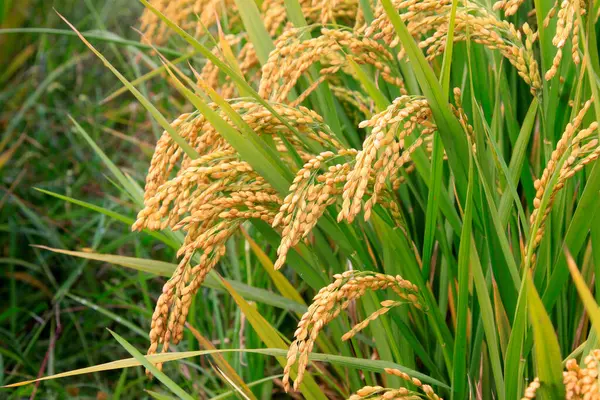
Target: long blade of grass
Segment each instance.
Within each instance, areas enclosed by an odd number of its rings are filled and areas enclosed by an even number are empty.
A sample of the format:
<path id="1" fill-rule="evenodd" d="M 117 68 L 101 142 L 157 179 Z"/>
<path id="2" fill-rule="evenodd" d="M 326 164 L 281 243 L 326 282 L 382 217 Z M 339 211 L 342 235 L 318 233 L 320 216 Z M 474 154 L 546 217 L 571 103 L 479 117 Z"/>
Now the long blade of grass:
<path id="1" fill-rule="evenodd" d="M 77 121 L 70 115 L 68 117 L 75 126 L 76 130 L 86 141 L 94 151 L 101 159 L 106 166 L 132 199 L 139 205 L 143 205 L 143 194 L 140 190 L 140 188 L 132 184 L 131 180 L 126 177 L 121 171 L 112 161 L 92 139 L 89 135 Z"/>
<path id="2" fill-rule="evenodd" d="M 454 348 L 454 354 L 468 354 L 468 339 L 470 336 L 469 309 L 469 296 L 470 276 L 469 272 L 472 226 L 474 169 L 472 160 L 471 159 L 469 170 L 469 181 L 461 234 L 458 258 L 458 294 L 457 319 Z M 452 390 L 451 399 L 464 399 L 466 396 L 466 391 L 468 382 L 467 365 L 466 366 L 467 357 L 458 357 L 454 363 L 454 369 L 452 372 Z"/>
<path id="3" fill-rule="evenodd" d="M 174 394 L 178 396 L 180 399 L 187 400 L 193 400 L 194 398 L 186 392 L 163 372 L 161 371 L 133 346 L 123 338 L 114 332 L 109 330 L 111 334 L 127 352 L 131 354 L 135 360 L 136 360 L 149 371 Z"/>
<path id="4" fill-rule="evenodd" d="M 128 217 L 116 212 L 97 205 L 49 191 L 44 189 L 34 188 L 36 190 L 45 194 L 94 211 L 105 215 L 118 221 L 130 226 L 136 221 L 132 218 Z M 143 232 L 159 240 L 173 248 L 178 248 L 179 244 L 175 242 L 170 238 L 164 234 L 157 232 L 144 229 Z"/>
<path id="5" fill-rule="evenodd" d="M 132 85 L 136 86 L 149 80 L 165 72 L 167 66 L 162 65 L 132 81 L 131 82 Z M 100 103 L 101 106 L 110 102 L 128 91 L 128 88 L 124 86 L 118 89 L 111 93 L 103 99 Z M 196 52 L 191 52 L 181 56 L 171 61 L 172 64 L 176 65 L 193 57 L 198 53 Z M 161 49 L 156 48 L 157 52 Z M 165 54 L 164 52 L 161 54 Z"/>
<path id="6" fill-rule="evenodd" d="M 256 51 L 260 64 L 264 65 L 267 61 L 269 54 L 275 47 L 271 38 L 266 30 L 255 1 L 253 0 L 235 0 L 238 9 L 245 28 Z"/>
<path id="7" fill-rule="evenodd" d="M 166 277 L 171 277 L 177 266 L 176 264 L 148 259 L 107 254 L 102 254 L 90 252 L 82 252 L 58 249 L 44 246 L 35 246 L 35 247 L 54 252 L 81 258 L 105 262 L 144 272 Z M 237 281 L 228 280 L 228 283 L 236 289 L 245 298 L 299 313 L 306 312 L 306 305 L 278 295 L 267 290 L 253 287 Z M 203 283 L 204 286 L 214 289 L 224 290 L 223 286 L 212 270 Z"/>
<path id="8" fill-rule="evenodd" d="M 526 274 L 528 303 L 529 313 L 533 329 L 534 341 L 536 371 L 541 383 L 539 391 L 543 398 L 548 399 L 554 399 L 565 398 L 562 371 L 562 359 L 559 345 L 554 328 L 550 319 L 538 294 L 530 274 Z"/>
<path id="9" fill-rule="evenodd" d="M 445 389 L 450 389 L 447 385 L 440 381 L 414 370 L 409 369 L 396 363 L 382 360 L 374 360 L 326 354 L 313 353 L 309 356 L 309 360 L 325 362 L 367 371 L 382 372 L 387 368 L 397 369 L 406 373 L 410 376 L 418 379 L 427 384 L 438 386 Z M 273 348 L 266 349 L 226 349 L 163 353 L 143 356 L 150 364 L 164 363 L 173 361 L 218 353 L 246 353 L 261 354 L 276 357 L 285 357 L 288 350 Z M 37 382 L 91 373 L 134 367 L 143 365 L 137 358 L 128 358 L 66 372 L 31 380 L 24 381 L 3 386 L 3 388 L 12 388 L 26 385 Z"/>
<path id="10" fill-rule="evenodd" d="M 597 337 L 600 337 L 600 308 L 595 300 L 593 295 L 587 285 L 575 261 L 567 249 L 565 248 L 565 254 L 567 261 L 568 268 L 575 284 L 577 291 L 592 324 L 592 326 L 596 333 Z"/>
<path id="11" fill-rule="evenodd" d="M 530 137 L 533 132 L 539 104 L 536 97 L 532 101 L 521 127 L 518 137 L 512 152 L 509 168 L 510 176 L 506 178 L 511 180 L 513 185 L 517 185 L 523 168 L 527 149 Z M 508 220 L 511 207 L 511 192 L 507 191 L 502 196 L 498 212 L 503 226 L 505 226 Z M 519 201 L 517 199 L 513 201 Z"/>
<path id="12" fill-rule="evenodd" d="M 94 40 L 124 45 L 146 50 L 153 50 L 153 46 L 142 43 L 136 40 L 129 40 L 119 37 L 111 32 L 101 32 L 96 31 L 92 32 L 83 32 L 87 38 Z M 0 34 L 33 34 L 48 35 L 73 36 L 77 36 L 76 32 L 64 29 L 42 28 L 8 28 L 4 29 L 0 29 Z M 162 53 L 178 57 L 185 56 L 181 52 L 167 47 L 157 47 Z"/>
<path id="13" fill-rule="evenodd" d="M 503 376 L 501 355 L 499 351 L 498 332 L 495 324 L 493 308 L 481 263 L 473 238 L 471 238 L 471 255 L 473 280 L 478 301 L 478 305 L 481 311 L 480 315 L 486 339 L 492 372 L 496 389 L 499 400 L 508 399 L 504 391 L 505 383 L 505 377 Z"/>

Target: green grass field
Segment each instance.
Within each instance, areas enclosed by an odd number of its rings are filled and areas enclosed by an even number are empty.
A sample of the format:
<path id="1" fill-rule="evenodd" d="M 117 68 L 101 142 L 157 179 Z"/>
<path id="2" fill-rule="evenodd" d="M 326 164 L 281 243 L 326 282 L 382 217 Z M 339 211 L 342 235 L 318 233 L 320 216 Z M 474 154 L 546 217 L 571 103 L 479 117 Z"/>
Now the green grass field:
<path id="1" fill-rule="evenodd" d="M 586 399 L 599 397 L 600 271 L 600 170 L 599 162 L 600 60 L 597 41 L 600 1 L 484 0 L 174 0 L 170 2 L 113 0 L 6 0 L 0 4 L 0 358 L 0 398 L 201 399 L 243 398 L 370 399 Z"/>
<path id="2" fill-rule="evenodd" d="M 131 80 L 156 67 L 147 50 L 138 48 L 139 36 L 133 29 L 143 7 L 128 1 L 87 1 L 27 2 L 7 1 L 1 19 L 2 29 L 57 29 L 61 32 L 0 33 L 1 61 L 0 126 L 2 131 L 0 232 L 2 273 L 1 342 L 2 385 L 33 377 L 47 375 L 114 360 L 127 355 L 106 329 L 113 329 L 140 347 L 146 346 L 145 332 L 160 281 L 145 274 L 126 271 L 104 263 L 88 261 L 34 247 L 38 245 L 71 250 L 92 249 L 98 252 L 173 260 L 173 251 L 157 244 L 148 236 L 131 233 L 128 225 L 94 211 L 49 195 L 45 191 L 75 198 L 131 217 L 135 215 L 128 200 L 113 184 L 106 166 L 76 129 L 69 117 L 79 122 L 91 138 L 109 153 L 111 160 L 141 182 L 159 130 L 128 93 L 101 105 L 103 100 L 121 86 L 76 36 L 69 36 L 69 30 L 53 10 L 53 6 L 85 31 L 92 31 L 107 39 L 95 42 Z M 94 397 L 103 393 L 111 398 L 137 398 L 149 384 L 140 371 L 128 370 L 48 382 L 36 388 L 32 385 L 18 390 L 2 390 L 1 398 L 27 398 L 37 390 L 36 398 Z M 158 94 L 169 87 L 159 79 L 150 82 L 143 88 L 167 114 L 177 113 L 183 103 Z M 134 45 L 123 44 L 122 40 L 132 40 Z"/>

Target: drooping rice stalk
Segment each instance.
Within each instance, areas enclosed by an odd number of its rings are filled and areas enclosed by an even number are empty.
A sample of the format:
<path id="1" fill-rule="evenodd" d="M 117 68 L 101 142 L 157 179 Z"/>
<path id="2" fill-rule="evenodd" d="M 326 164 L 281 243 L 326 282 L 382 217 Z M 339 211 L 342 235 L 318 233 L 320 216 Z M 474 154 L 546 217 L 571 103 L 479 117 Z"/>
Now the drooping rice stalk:
<path id="1" fill-rule="evenodd" d="M 431 112 L 425 99 L 403 96 L 398 98 L 384 111 L 361 123 L 361 127 L 373 127 L 372 131 L 363 144 L 362 150 L 357 154 L 355 163 L 344 186 L 343 195 L 343 205 L 337 220 L 347 219 L 350 223 L 363 207 L 363 198 L 369 185 L 370 176 L 373 176 L 375 181 L 372 190 L 373 194 L 364 206 L 365 214 L 365 220 L 369 218 L 373 205 L 377 203 L 378 194 L 383 188 L 387 179 L 396 176 L 399 169 L 409 162 L 411 153 L 423 143 L 425 138 L 434 133 L 437 129 L 431 118 Z M 420 135 L 410 146 L 405 146 L 405 139 L 417 129 L 421 130 Z"/>
<path id="2" fill-rule="evenodd" d="M 534 229 L 528 249 L 528 255 L 533 255 L 540 244 L 546 231 L 546 221 L 552 209 L 556 196 L 565 185 L 567 180 L 583 169 L 586 165 L 598 159 L 600 155 L 600 147 L 597 136 L 598 124 L 595 120 L 586 128 L 580 129 L 585 116 L 592 104 L 593 99 L 586 101 L 577 115 L 566 127 L 562 136 L 551 155 L 550 159 L 540 178 L 533 183 L 536 190 L 536 195 L 533 201 L 534 208 L 530 216 L 530 223 Z"/>
<path id="3" fill-rule="evenodd" d="M 572 48 L 571 50 L 573 62 L 577 65 L 581 60 L 579 50 L 580 25 L 579 18 L 586 14 L 586 2 L 581 0 L 568 0 L 561 2 L 557 20 L 556 33 L 551 43 L 557 48 L 557 52 L 553 60 L 552 66 L 545 74 L 545 79 L 549 80 L 553 78 L 557 72 L 562 58 L 563 49 L 570 35 Z M 544 22 L 546 26 L 555 12 L 557 5 L 555 5 Z"/>
<path id="4" fill-rule="evenodd" d="M 373 399 L 396 399 L 400 400 L 405 399 L 411 399 L 422 398 L 424 393 L 424 398 L 431 400 L 442 400 L 434 391 L 430 385 L 424 384 L 417 378 L 411 378 L 408 374 L 396 369 L 386 368 L 385 373 L 396 376 L 413 385 L 420 389 L 423 393 L 407 389 L 407 388 L 392 389 L 379 386 L 365 386 L 359 390 L 348 399 L 350 400 Z"/>
<path id="5" fill-rule="evenodd" d="M 295 340 L 291 345 L 287 357 L 287 364 L 284 370 L 283 385 L 287 392 L 290 388 L 290 373 L 292 366 L 297 365 L 298 371 L 294 386 L 296 390 L 302 381 L 308 362 L 308 358 L 320 331 L 332 320 L 348 307 L 352 301 L 360 298 L 368 291 L 374 291 L 390 289 L 399 297 L 417 308 L 421 308 L 418 297 L 418 288 L 413 284 L 399 276 L 386 275 L 378 273 L 348 271 L 342 274 L 334 276 L 335 281 L 320 290 L 314 298 L 308 310 L 302 317 L 294 334 Z"/>
<path id="6" fill-rule="evenodd" d="M 507 21 L 499 19 L 485 8 L 471 1 L 465 2 L 460 1 L 455 17 L 454 42 L 470 40 L 483 45 L 490 49 L 497 50 L 515 67 L 523 80 L 531 87 L 532 93 L 536 93 L 541 87 L 541 82 L 538 65 L 533 49 L 533 44 L 538 36 L 525 24 L 522 29 L 525 34 L 525 42 L 522 34 L 514 25 Z M 426 0 L 422 1 L 408 0 L 394 0 L 392 3 L 407 27 L 410 33 L 425 52 L 429 61 L 443 54 L 446 44 L 449 26 L 448 20 L 452 6 L 452 0 Z M 375 9 L 375 20 L 370 24 L 366 24 L 358 28 L 358 32 L 364 33 L 368 37 L 382 40 L 391 47 L 397 46 L 401 42 L 381 4 Z M 399 51 L 398 58 L 405 58 L 405 51 Z"/>
<path id="7" fill-rule="evenodd" d="M 258 92 L 262 97 L 277 102 L 284 102 L 300 77 L 316 62 L 321 62 L 323 67 L 320 71 L 322 79 L 326 79 L 328 75 L 334 75 L 339 71 L 348 72 L 347 57 L 359 64 L 366 64 L 374 66 L 385 81 L 402 89 L 403 81 L 391 71 L 390 63 L 394 60 L 392 54 L 385 47 L 374 40 L 355 35 L 351 30 L 330 29 L 322 28 L 318 37 L 302 41 L 303 36 L 311 30 L 307 28 L 301 29 L 288 29 L 278 37 L 275 50 L 270 54 L 268 63 L 262 67 L 262 77 Z M 310 91 L 315 89 L 311 86 Z"/>

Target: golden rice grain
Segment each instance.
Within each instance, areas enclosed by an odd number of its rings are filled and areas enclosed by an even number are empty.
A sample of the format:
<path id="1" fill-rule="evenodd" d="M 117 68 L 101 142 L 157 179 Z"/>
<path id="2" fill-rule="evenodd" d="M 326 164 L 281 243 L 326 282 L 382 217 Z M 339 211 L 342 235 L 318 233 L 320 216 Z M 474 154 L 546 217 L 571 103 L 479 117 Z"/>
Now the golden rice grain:
<path id="1" fill-rule="evenodd" d="M 567 42 L 569 36 L 572 36 L 571 42 L 572 44 L 572 58 L 575 64 L 580 64 L 579 47 L 579 36 L 580 32 L 579 17 L 585 15 L 586 11 L 586 2 L 583 0 L 565 0 L 560 3 L 560 8 L 557 17 L 556 33 L 552 41 L 553 45 L 557 48 L 557 52 L 553 60 L 552 65 L 545 75 L 546 80 L 552 79 L 556 74 L 560 65 L 564 46 Z M 549 23 L 548 17 L 545 22 Z"/>
<path id="2" fill-rule="evenodd" d="M 567 180 L 573 176 L 584 166 L 597 159 L 600 154 L 600 150 L 597 139 L 591 139 L 592 134 L 598 130 L 598 122 L 591 123 L 589 127 L 579 130 L 585 116 L 591 105 L 593 100 L 591 99 L 586 102 L 573 120 L 567 125 L 563 134 L 551 156 L 540 178 L 533 183 L 536 190 L 536 195 L 533 202 L 534 208 L 530 218 L 530 223 L 538 228 L 532 234 L 532 252 L 538 247 L 543 237 L 545 230 L 545 222 L 552 209 L 553 203 L 557 194 L 564 186 Z M 546 204 L 542 215 L 540 215 L 540 208 L 545 198 Z"/>
<path id="3" fill-rule="evenodd" d="M 354 326 L 352 329 L 342 336 L 342 340 L 345 341 L 350 339 L 358 333 L 363 330 L 373 321 L 385 314 L 393 308 L 404 303 L 401 302 L 389 300 L 385 300 L 379 304 L 383 307 L 374 312 L 364 320 Z"/>
<path id="4" fill-rule="evenodd" d="M 541 87 L 541 82 L 538 65 L 533 52 L 532 43 L 536 40 L 536 36 L 530 29 L 524 30 L 526 37 L 524 43 L 520 32 L 510 22 L 499 19 L 485 8 L 473 2 L 459 2 L 455 18 L 454 42 L 463 41 L 468 39 L 492 49 L 497 49 L 516 68 L 518 73 L 526 83 L 530 86 L 533 93 L 537 93 Z M 421 48 L 425 50 L 428 59 L 431 60 L 443 54 L 445 49 L 449 26 L 449 17 L 452 6 L 452 0 L 392 0 L 408 30 L 418 43 Z M 392 48 L 399 44 L 399 38 L 380 2 L 375 9 L 375 18 L 373 22 L 358 28 L 358 32 L 378 40 L 381 39 Z M 404 58 L 404 51 L 399 51 L 398 58 Z"/>
<path id="5" fill-rule="evenodd" d="M 540 383 L 539 378 L 535 378 L 527 387 L 524 394 L 521 400 L 525 400 L 534 399 L 536 395 L 536 393 L 540 386 Z"/>
<path id="6" fill-rule="evenodd" d="M 431 111 L 426 100 L 419 97 L 402 96 L 394 100 L 386 110 L 374 116 L 358 125 L 362 128 L 371 127 L 372 131 L 364 141 L 362 150 L 357 154 L 355 163 L 344 186 L 342 209 L 338 215 L 338 221 L 345 219 L 351 222 L 363 207 L 362 202 L 369 186 L 369 182 L 371 175 L 375 177 L 372 194 L 364 206 L 365 218 L 369 218 L 373 205 L 377 203 L 378 197 L 388 178 L 395 175 L 398 170 L 410 161 L 410 156 L 417 148 L 423 144 L 425 137 L 432 134 L 437 128 L 432 121 Z M 420 129 L 420 135 L 413 144 L 405 146 L 405 139 L 418 129 Z"/>
<path id="7" fill-rule="evenodd" d="M 385 373 L 396 376 L 414 385 L 422 391 L 426 399 L 433 400 L 444 400 L 436 394 L 431 386 L 422 383 L 419 379 L 411 377 L 406 373 L 397 369 L 389 368 L 385 368 Z M 417 395 L 414 397 L 422 397 L 421 393 L 414 393 L 413 391 L 413 395 Z M 408 399 L 412 397 L 404 397 Z"/>
<path id="8" fill-rule="evenodd" d="M 493 6 L 493 10 L 497 11 L 502 9 L 507 17 L 516 14 L 519 8 L 526 0 L 503 0 L 501 1 L 497 1 Z"/>
<path id="9" fill-rule="evenodd" d="M 259 94 L 264 98 L 277 102 L 285 102 L 289 94 L 303 74 L 316 62 L 321 62 L 324 67 L 319 70 L 323 76 L 332 75 L 341 70 L 350 74 L 353 72 L 347 67 L 346 56 L 359 64 L 370 64 L 378 70 L 384 80 L 403 89 L 403 81 L 392 69 L 393 56 L 389 50 L 375 40 L 355 35 L 352 31 L 339 29 L 330 29 L 322 28 L 318 37 L 301 40 L 310 28 L 299 29 L 291 28 L 279 36 L 275 44 L 276 48 L 270 53 L 268 62 L 262 67 L 262 77 L 259 88 Z"/>
<path id="10" fill-rule="evenodd" d="M 309 161 L 298 171 L 289 191 L 274 220 L 273 227 L 282 226 L 282 240 L 277 251 L 278 257 L 274 268 L 279 269 L 285 262 L 288 251 L 312 230 L 327 207 L 335 202 L 346 179 L 347 173 L 350 168 L 350 163 L 339 163 L 327 166 L 327 162 L 333 162 L 355 156 L 356 150 L 351 149 L 347 150 L 340 150 L 337 154 L 330 151 L 323 152 Z M 321 169 L 326 171 L 320 174 Z"/>
<path id="11" fill-rule="evenodd" d="M 566 394 L 565 400 L 594 400 L 600 398 L 600 384 L 598 380 L 600 375 L 599 363 L 600 357 L 600 349 L 594 349 L 583 359 L 582 368 L 575 359 L 571 359 L 567 360 L 563 374 L 563 382 Z M 535 398 L 537 390 L 545 384 L 537 377 L 526 389 L 522 400 L 530 400 Z"/>
<path id="12" fill-rule="evenodd" d="M 288 350 L 287 363 L 284 369 L 283 385 L 287 392 L 290 388 L 290 376 L 293 367 L 297 365 L 297 374 L 294 384 L 294 389 L 297 389 L 302 381 L 308 362 L 309 355 L 312 350 L 316 339 L 320 331 L 332 320 L 348 307 L 352 301 L 360 298 L 368 291 L 384 290 L 389 288 L 404 300 L 420 308 L 417 286 L 399 276 L 392 276 L 379 273 L 347 271 L 342 274 L 334 275 L 335 281 L 326 287 L 322 288 L 314 298 L 308 310 L 302 317 L 294 335 L 295 339 Z"/>

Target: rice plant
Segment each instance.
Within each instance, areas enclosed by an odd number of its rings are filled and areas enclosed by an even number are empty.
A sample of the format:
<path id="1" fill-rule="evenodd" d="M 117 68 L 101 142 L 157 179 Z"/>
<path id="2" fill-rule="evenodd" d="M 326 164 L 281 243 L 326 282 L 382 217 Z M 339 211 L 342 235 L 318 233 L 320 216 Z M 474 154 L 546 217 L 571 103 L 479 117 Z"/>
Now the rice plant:
<path id="1" fill-rule="evenodd" d="M 165 116 L 76 29 L 76 21 L 65 21 L 123 83 L 164 130 L 149 162 L 144 186 L 110 162 L 110 153 L 94 144 L 138 217 L 121 221 L 177 251 L 177 264 L 92 253 L 69 253 L 169 277 L 159 293 L 149 323 L 149 343 L 146 357 L 115 332 L 114 337 L 134 358 L 94 367 L 94 371 L 138 365 L 179 398 L 222 397 L 259 398 L 441 399 L 599 399 L 600 284 L 596 276 L 600 263 L 599 84 L 600 61 L 596 37 L 599 2 L 578 0 L 548 1 L 384 0 L 142 1 L 146 7 L 141 18 L 141 42 L 154 47 L 154 56 L 163 63 L 164 78 L 188 108 L 182 115 Z M 200 385 L 170 378 L 167 361 L 211 355 L 213 372 L 223 380 Z M 206 309 L 207 287 L 225 290 L 235 306 Z M 163 48 L 191 54 L 188 66 L 179 65 L 165 55 Z M 249 364 L 234 362 L 227 352 L 241 352 Z M 208 322 L 203 330 L 194 326 L 200 314 Z M 258 267 L 262 286 L 252 282 Z"/>

